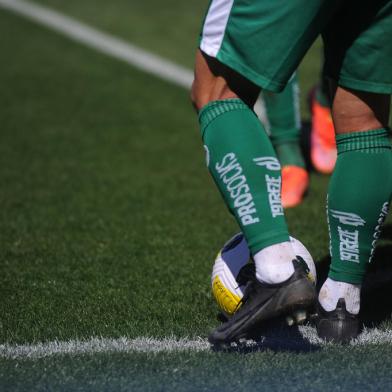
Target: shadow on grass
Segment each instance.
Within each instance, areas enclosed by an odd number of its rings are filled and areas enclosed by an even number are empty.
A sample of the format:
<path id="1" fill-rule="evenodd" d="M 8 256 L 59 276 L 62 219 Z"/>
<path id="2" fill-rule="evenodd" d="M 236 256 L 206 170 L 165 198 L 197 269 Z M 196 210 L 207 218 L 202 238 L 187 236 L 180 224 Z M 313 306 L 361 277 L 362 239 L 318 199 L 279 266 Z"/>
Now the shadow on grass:
<path id="1" fill-rule="evenodd" d="M 372 328 L 378 326 L 391 318 L 392 308 L 392 243 L 381 244 L 376 248 L 373 261 L 369 264 L 362 291 L 361 298 L 361 309 L 360 313 L 362 324 L 366 327 Z M 326 256 L 316 263 L 318 282 L 317 288 L 319 289 L 327 277 L 330 261 L 330 257 Z M 392 224 L 388 224 L 384 226 L 381 237 L 382 240 L 392 240 Z"/>
<path id="2" fill-rule="evenodd" d="M 213 347 L 212 350 L 222 352 L 246 354 L 268 351 L 298 353 L 307 353 L 321 350 L 321 345 L 310 342 L 299 330 L 298 326 L 288 327 L 284 319 L 275 319 L 264 323 L 262 328 L 258 328 L 257 332 L 249 333 L 248 338 L 252 340 L 245 343 L 239 343 L 235 345 L 220 347 Z"/>

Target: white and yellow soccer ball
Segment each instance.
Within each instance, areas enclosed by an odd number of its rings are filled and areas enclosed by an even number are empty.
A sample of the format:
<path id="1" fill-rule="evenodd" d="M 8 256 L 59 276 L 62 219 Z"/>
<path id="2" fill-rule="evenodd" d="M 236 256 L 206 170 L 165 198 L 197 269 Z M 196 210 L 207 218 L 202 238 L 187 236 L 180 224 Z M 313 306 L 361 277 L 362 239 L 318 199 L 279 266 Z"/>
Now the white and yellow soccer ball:
<path id="1" fill-rule="evenodd" d="M 217 256 L 214 263 L 212 272 L 211 281 L 213 295 L 217 303 L 220 310 L 227 316 L 233 315 L 240 305 L 244 293 L 245 283 L 238 279 L 240 272 L 243 268 L 251 263 L 251 256 L 249 248 L 243 233 L 238 233 L 229 240 L 220 251 Z M 305 261 L 307 268 L 309 281 L 310 279 L 315 286 L 317 277 L 315 264 L 311 255 L 304 245 L 298 240 L 293 237 L 289 237 L 296 255 L 301 257 Z"/>

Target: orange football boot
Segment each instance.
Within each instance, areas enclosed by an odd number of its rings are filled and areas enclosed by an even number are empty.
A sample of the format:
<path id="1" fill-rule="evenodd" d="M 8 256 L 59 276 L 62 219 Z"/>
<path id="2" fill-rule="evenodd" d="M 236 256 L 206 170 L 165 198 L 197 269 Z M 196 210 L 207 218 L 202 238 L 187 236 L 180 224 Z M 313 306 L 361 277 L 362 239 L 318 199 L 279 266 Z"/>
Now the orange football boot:
<path id="1" fill-rule="evenodd" d="M 337 156 L 334 127 L 329 107 L 325 107 L 321 105 L 317 101 L 313 95 L 311 102 L 312 121 L 311 138 L 311 160 L 315 169 L 320 172 L 326 174 L 330 174 L 334 168 Z"/>
<path id="2" fill-rule="evenodd" d="M 281 200 L 283 208 L 287 208 L 294 207 L 301 203 L 304 196 L 308 188 L 309 182 L 309 177 L 308 173 L 304 168 L 297 166 L 292 165 L 282 166 L 282 189 Z"/>

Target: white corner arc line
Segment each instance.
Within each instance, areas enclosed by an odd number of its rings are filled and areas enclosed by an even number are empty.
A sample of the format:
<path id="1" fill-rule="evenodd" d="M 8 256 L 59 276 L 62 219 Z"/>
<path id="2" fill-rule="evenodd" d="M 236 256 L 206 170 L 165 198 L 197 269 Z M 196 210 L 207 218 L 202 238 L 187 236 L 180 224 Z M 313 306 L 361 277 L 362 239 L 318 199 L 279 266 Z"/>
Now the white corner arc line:
<path id="1" fill-rule="evenodd" d="M 169 338 L 157 339 L 150 337 L 140 337 L 133 339 L 122 337 L 116 339 L 97 337 L 84 340 L 55 341 L 32 344 L 17 345 L 9 344 L 0 344 L 0 358 L 11 360 L 32 360 L 60 355 L 70 355 L 75 356 L 84 354 L 91 355 L 95 354 L 126 353 L 132 353 L 185 352 L 190 351 L 194 352 L 209 351 L 211 347 L 207 340 L 201 337 L 192 339 L 173 337 Z M 326 346 L 331 345 L 318 338 L 315 327 L 307 326 L 299 326 L 299 334 L 289 331 L 283 332 L 271 332 L 257 342 L 248 342 L 247 347 L 258 349 L 276 343 L 281 347 L 285 343 L 291 346 L 300 345 Z M 376 329 L 365 329 L 356 339 L 351 342 L 351 346 L 359 346 L 392 344 L 392 330 L 380 330 Z"/>
<path id="2" fill-rule="evenodd" d="M 100 31 L 96 29 L 78 21 L 75 19 L 48 8 L 28 1 L 20 0 L 0 0 L 0 6 L 19 15 L 36 22 L 62 34 L 75 41 L 83 44 L 109 56 L 123 61 L 145 72 L 150 73 L 162 79 L 184 88 L 189 89 L 193 79 L 193 73 L 187 69 L 161 57 L 151 53 L 114 36 Z"/>

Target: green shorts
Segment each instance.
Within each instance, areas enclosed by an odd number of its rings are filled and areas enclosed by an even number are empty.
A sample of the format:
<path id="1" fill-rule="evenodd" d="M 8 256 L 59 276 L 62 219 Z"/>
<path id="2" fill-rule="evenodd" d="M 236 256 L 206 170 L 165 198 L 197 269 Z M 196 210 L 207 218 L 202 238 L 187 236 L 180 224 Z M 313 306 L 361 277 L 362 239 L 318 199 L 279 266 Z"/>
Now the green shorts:
<path id="1" fill-rule="evenodd" d="M 262 88 L 274 92 L 281 91 L 318 35 L 322 33 L 324 41 L 325 59 L 325 74 L 335 80 L 344 87 L 370 92 L 392 94 L 392 0 L 371 0 L 360 2 L 353 0 L 252 0 L 211 0 L 203 25 L 200 40 L 200 48 L 204 53 L 217 59 Z"/>

